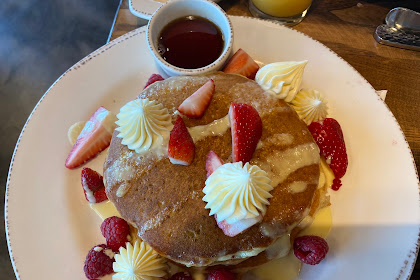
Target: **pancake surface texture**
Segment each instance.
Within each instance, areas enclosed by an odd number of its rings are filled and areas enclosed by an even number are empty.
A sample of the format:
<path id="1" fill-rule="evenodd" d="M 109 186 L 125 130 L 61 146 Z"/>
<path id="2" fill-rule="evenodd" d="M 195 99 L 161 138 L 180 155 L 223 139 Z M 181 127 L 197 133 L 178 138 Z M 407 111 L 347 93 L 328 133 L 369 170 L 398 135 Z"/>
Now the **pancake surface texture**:
<path id="1" fill-rule="evenodd" d="M 183 118 L 188 128 L 209 124 L 227 116 L 231 102 L 249 104 L 257 110 L 262 120 L 263 126 L 262 137 L 250 163 L 258 166 L 267 172 L 274 188 L 271 192 L 272 197 L 262 222 L 255 225 L 234 237 L 228 237 L 219 229 L 213 216 L 209 216 L 209 210 L 205 208 L 206 203 L 202 200 L 206 177 L 206 156 L 211 149 L 222 158 L 224 162 L 231 162 L 232 147 L 230 127 L 228 127 L 218 135 L 195 138 L 195 157 L 191 166 L 172 165 L 167 157 L 160 157 L 152 153 L 140 155 L 121 144 L 121 140 L 115 130 L 104 167 L 104 174 L 107 195 L 124 218 L 138 229 L 140 237 L 154 248 L 160 254 L 176 262 L 189 266 L 203 266 L 219 264 L 234 264 L 256 255 L 264 250 L 278 238 L 292 230 L 309 212 L 317 189 L 319 177 L 319 151 L 306 126 L 298 117 L 295 111 L 282 100 L 276 99 L 267 93 L 255 82 L 238 75 L 217 72 L 202 76 L 174 77 L 151 85 L 140 94 L 139 98 L 147 98 L 162 104 L 172 116 L 173 123 L 177 116 L 176 110 L 181 103 L 211 78 L 216 86 L 212 101 L 203 117 L 196 119 Z"/>

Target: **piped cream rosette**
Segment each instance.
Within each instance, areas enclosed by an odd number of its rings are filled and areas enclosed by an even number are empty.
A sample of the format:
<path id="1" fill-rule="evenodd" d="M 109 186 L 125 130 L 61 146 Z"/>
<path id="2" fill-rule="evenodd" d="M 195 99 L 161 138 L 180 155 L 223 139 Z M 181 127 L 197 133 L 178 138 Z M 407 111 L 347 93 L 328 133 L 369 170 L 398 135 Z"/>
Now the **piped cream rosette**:
<path id="1" fill-rule="evenodd" d="M 217 222 L 225 221 L 230 224 L 246 219 L 254 218 L 265 214 L 267 205 L 269 205 L 268 199 L 273 196 L 269 193 L 273 188 L 270 184 L 271 180 L 268 178 L 267 173 L 257 166 L 246 163 L 244 166 L 241 161 L 233 163 L 226 163 L 218 168 L 207 178 L 203 191 L 206 195 L 202 198 L 207 203 L 205 209 L 211 209 L 210 215 L 216 215 Z"/>
<path id="2" fill-rule="evenodd" d="M 138 153 L 142 154 L 150 151 L 154 151 L 161 154 L 167 153 L 167 145 L 170 131 L 173 127 L 170 116 L 167 109 L 155 101 L 150 101 L 147 99 L 137 99 L 129 102 L 120 109 L 120 113 L 117 115 L 118 121 L 115 123 L 119 126 L 115 129 L 120 132 L 117 137 L 122 138 L 122 144 L 127 146 L 129 149 L 134 150 Z"/>

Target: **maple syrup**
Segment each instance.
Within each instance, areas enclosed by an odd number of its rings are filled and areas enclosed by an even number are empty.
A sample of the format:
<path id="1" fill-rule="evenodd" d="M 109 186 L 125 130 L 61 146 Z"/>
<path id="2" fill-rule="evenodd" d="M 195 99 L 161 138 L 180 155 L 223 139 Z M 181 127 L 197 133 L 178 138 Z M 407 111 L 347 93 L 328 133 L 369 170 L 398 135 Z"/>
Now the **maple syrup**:
<path id="1" fill-rule="evenodd" d="M 198 16 L 187 16 L 173 21 L 164 27 L 158 39 L 158 50 L 163 59 L 169 63 L 180 68 L 191 69 L 200 68 L 210 64 L 216 60 L 222 53 L 224 45 L 223 37 L 219 28 L 213 23 L 208 20 Z"/>

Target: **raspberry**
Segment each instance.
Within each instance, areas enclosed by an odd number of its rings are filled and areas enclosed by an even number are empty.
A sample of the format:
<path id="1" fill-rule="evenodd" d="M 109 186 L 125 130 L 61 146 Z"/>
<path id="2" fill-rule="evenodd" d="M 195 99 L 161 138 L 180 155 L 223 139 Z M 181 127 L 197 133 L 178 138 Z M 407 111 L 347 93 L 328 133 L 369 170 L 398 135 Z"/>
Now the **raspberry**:
<path id="1" fill-rule="evenodd" d="M 178 273 L 177 273 L 170 277 L 169 280 L 193 280 L 193 278 L 186 272 L 180 272 Z"/>
<path id="2" fill-rule="evenodd" d="M 305 236 L 297 237 L 294 241 L 293 247 L 295 256 L 301 261 L 307 264 L 311 265 L 315 265 L 321 262 L 325 257 L 328 252 L 329 248 L 327 242 L 323 238 L 316 236 L 309 235 Z"/>
<path id="3" fill-rule="evenodd" d="M 152 74 L 149 78 L 144 88 L 148 87 L 150 85 L 158 81 L 161 81 L 165 79 L 160 75 L 158 74 Z"/>
<path id="4" fill-rule="evenodd" d="M 130 233 L 130 229 L 128 223 L 123 219 L 116 216 L 112 216 L 104 220 L 101 226 L 101 231 L 106 240 L 107 244 L 114 252 L 118 252 L 120 246 L 125 248 L 125 244 L 128 240 L 128 237 Z"/>
<path id="5" fill-rule="evenodd" d="M 88 279 L 95 279 L 104 276 L 108 274 L 113 273 L 113 264 L 114 260 L 113 255 L 108 252 L 109 248 L 104 244 L 99 244 L 101 245 L 94 246 L 87 254 L 84 266 L 84 270 L 85 274 Z"/>
<path id="6" fill-rule="evenodd" d="M 102 188 L 104 188 L 103 177 L 97 172 L 89 168 L 83 168 L 81 172 L 82 184 L 82 185 L 86 185 L 91 191 L 96 191 Z"/>
<path id="7" fill-rule="evenodd" d="M 98 203 L 104 201 L 108 199 L 105 191 L 105 187 L 103 182 L 103 178 L 100 174 L 93 170 L 89 168 L 83 168 L 81 174 L 81 183 L 84 191 L 85 197 L 90 203 Z"/>
<path id="8" fill-rule="evenodd" d="M 235 274 L 226 270 L 222 270 L 221 269 L 217 270 L 214 270 L 209 273 L 207 277 L 207 280 L 235 280 L 236 278 Z"/>

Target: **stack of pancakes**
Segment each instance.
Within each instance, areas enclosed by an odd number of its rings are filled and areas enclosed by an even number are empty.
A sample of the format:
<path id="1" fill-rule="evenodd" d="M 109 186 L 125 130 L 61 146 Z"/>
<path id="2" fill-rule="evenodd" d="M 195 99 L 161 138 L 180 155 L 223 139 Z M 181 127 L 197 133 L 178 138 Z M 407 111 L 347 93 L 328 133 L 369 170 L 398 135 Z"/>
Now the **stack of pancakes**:
<path id="1" fill-rule="evenodd" d="M 208 136 L 195 143 L 195 158 L 191 166 L 172 165 L 167 157 L 160 157 L 152 153 L 141 155 L 121 144 L 121 139 L 114 134 L 104 166 L 104 175 L 107 194 L 122 216 L 136 228 L 141 239 L 145 241 L 161 255 L 175 262 L 186 266 L 203 267 L 224 264 L 236 269 L 250 267 L 269 261 L 270 257 L 264 252 L 268 247 L 285 234 L 291 234 L 292 238 L 299 229 L 298 225 L 305 217 L 314 215 L 315 211 L 328 202 L 325 198 L 325 188 L 318 188 L 320 172 L 319 155 L 313 159 L 312 164 L 302 166 L 287 173 L 271 191 L 272 198 L 262 221 L 234 237 L 228 237 L 219 229 L 213 216 L 209 216 L 209 211 L 202 200 L 206 177 L 206 156 L 211 149 L 226 162 L 230 162 L 232 151 L 231 132 L 229 128 L 222 136 Z M 227 116 L 231 102 L 249 104 L 257 110 L 262 120 L 263 126 L 262 137 L 250 163 L 258 165 L 270 175 L 276 176 L 276 168 L 272 168 L 273 157 L 298 147 L 316 145 L 306 126 L 298 117 L 295 111 L 282 100 L 276 99 L 267 93 L 255 82 L 239 75 L 217 72 L 202 76 L 173 77 L 153 84 L 145 89 L 139 96 L 162 104 L 176 120 L 176 110 L 183 101 L 210 79 L 215 81 L 215 91 L 211 102 L 203 117 L 196 119 L 183 118 L 187 128 L 207 124 Z M 306 187 L 297 191 L 291 190 L 290 186 L 297 182 Z M 281 166 L 297 166 L 293 163 L 281 162 Z M 278 161 L 288 160 L 279 156 Z M 267 164 L 268 158 L 272 164 Z"/>

